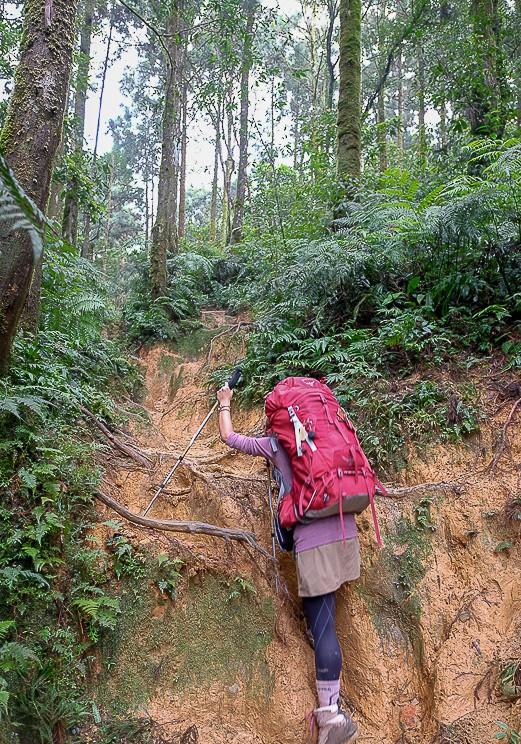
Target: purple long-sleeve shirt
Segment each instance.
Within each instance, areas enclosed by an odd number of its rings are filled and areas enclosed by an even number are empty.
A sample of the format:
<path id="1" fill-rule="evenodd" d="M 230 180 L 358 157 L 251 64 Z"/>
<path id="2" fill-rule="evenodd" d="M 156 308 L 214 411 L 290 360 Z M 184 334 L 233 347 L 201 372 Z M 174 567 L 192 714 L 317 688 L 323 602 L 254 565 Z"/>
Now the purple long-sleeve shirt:
<path id="1" fill-rule="evenodd" d="M 309 523 L 296 525 L 294 532 L 295 551 L 299 552 L 342 540 L 352 538 L 357 536 L 355 516 L 347 513 L 344 517 L 344 535 L 339 515 L 316 519 Z M 283 447 L 273 437 L 250 437 L 232 432 L 226 440 L 226 444 L 239 451 L 249 455 L 263 457 L 271 461 L 280 473 L 283 481 L 285 493 L 291 489 L 293 480 L 290 459 Z"/>

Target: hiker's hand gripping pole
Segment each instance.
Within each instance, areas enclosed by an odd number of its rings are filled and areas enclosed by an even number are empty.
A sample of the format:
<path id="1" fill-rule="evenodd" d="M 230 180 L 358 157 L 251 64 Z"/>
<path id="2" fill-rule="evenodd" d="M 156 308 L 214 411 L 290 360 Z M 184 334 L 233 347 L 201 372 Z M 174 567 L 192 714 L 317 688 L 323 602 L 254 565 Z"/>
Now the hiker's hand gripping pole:
<path id="1" fill-rule="evenodd" d="M 182 462 L 187 454 L 201 433 L 219 405 L 218 400 L 213 406 L 203 421 L 185 449 L 179 457 L 174 465 L 162 481 L 155 494 L 143 513 L 142 516 L 146 516 L 153 506 L 155 502 L 170 481 L 178 467 Z M 234 389 L 242 377 L 242 369 L 236 368 L 227 383 L 230 389 Z"/>

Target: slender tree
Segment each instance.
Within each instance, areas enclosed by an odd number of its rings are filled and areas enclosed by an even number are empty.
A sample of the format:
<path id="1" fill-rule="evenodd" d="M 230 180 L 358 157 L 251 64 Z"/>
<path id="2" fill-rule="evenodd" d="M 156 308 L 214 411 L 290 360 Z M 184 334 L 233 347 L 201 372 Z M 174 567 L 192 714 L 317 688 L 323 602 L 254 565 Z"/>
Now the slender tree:
<path id="1" fill-rule="evenodd" d="M 423 169 L 426 163 L 427 153 L 426 118 L 426 101 L 425 62 L 421 39 L 416 45 L 417 76 L 416 83 L 418 110 L 418 152 L 420 168 Z"/>
<path id="2" fill-rule="evenodd" d="M 167 253 L 175 251 L 175 237 L 176 229 L 173 204 L 177 201 L 176 196 L 177 188 L 175 160 L 176 150 L 175 139 L 178 115 L 177 65 L 178 61 L 178 37 L 180 25 L 180 0 L 169 0 L 166 30 L 167 56 L 164 67 L 166 75 L 162 122 L 162 150 L 159 176 L 156 217 L 153 229 L 150 253 L 152 298 L 156 299 L 165 293 L 167 284 Z"/>
<path id="3" fill-rule="evenodd" d="M 502 21 L 499 0 L 471 0 L 470 9 L 472 41 L 472 70 L 471 83 L 468 87 L 466 112 L 472 133 L 476 135 L 502 137 L 508 117 L 508 103 L 510 92 L 505 77 L 505 65 L 502 32 Z"/>
<path id="4" fill-rule="evenodd" d="M 73 134 L 73 151 L 76 160 L 79 161 L 83 152 L 83 148 L 85 132 L 85 125 L 86 103 L 89 86 L 89 79 L 91 60 L 91 46 L 95 5 L 95 0 L 84 0 L 84 15 L 81 28 L 79 56 L 77 70 L 74 113 Z M 78 180 L 75 173 L 67 184 L 64 206 L 62 231 L 65 239 L 72 244 L 76 244 L 77 238 L 79 209 Z M 79 162 L 75 166 L 79 167 Z"/>
<path id="5" fill-rule="evenodd" d="M 24 25 L 19 64 L 16 73 L 15 84 L 0 141 L 0 148 L 24 189 L 42 211 L 46 211 L 55 155 L 61 139 L 65 107 L 71 69 L 76 20 L 77 0 L 26 0 L 24 11 Z M 19 232 L 8 234 L 3 224 L 0 228 L 0 369 L 7 369 L 10 352 L 35 271 L 32 248 L 29 237 Z M 36 316 L 39 305 L 39 294 L 36 307 Z"/>
<path id="6" fill-rule="evenodd" d="M 188 134 L 187 118 L 188 102 L 188 87 L 185 81 L 182 86 L 181 107 L 182 112 L 181 119 L 180 167 L 179 190 L 179 195 L 178 238 L 184 237 L 185 232 L 186 210 L 186 192 L 187 170 L 187 156 Z"/>
<path id="7" fill-rule="evenodd" d="M 339 69 L 340 73 L 337 132 L 337 172 L 340 179 L 347 184 L 360 177 L 361 167 L 361 0 L 340 0 L 340 52 Z"/>
<path id="8" fill-rule="evenodd" d="M 244 8 L 246 15 L 246 24 L 244 34 L 241 71 L 240 127 L 238 176 L 237 181 L 237 192 L 234 207 L 233 220 L 230 243 L 235 244 L 242 240 L 242 236 L 247 179 L 248 143 L 249 90 L 249 80 L 252 63 L 253 30 L 257 0 L 244 0 Z"/>

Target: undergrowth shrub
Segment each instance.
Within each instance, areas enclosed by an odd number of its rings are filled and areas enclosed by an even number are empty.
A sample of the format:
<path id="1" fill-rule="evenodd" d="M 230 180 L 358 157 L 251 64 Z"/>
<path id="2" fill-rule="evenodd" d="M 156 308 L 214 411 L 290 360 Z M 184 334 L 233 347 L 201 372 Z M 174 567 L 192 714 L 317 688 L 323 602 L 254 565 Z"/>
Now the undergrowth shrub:
<path id="1" fill-rule="evenodd" d="M 101 477 L 94 458 L 97 448 L 80 423 L 84 408 L 109 420 L 118 420 L 122 415 L 115 402 L 118 392 L 132 393 L 140 381 L 117 342 L 104 337 L 103 326 L 112 316 L 107 290 L 99 273 L 59 241 L 48 241 L 44 272 L 40 329 L 37 335 L 20 333 L 16 340 L 9 374 L 0 380 L 0 486 L 3 496 L 0 514 L 0 729 L 4 742 L 27 741 L 51 744 L 84 720 L 88 712 L 87 679 L 89 650 L 106 629 L 114 628 L 119 609 L 117 600 L 107 592 L 107 568 L 105 556 L 90 538 L 95 519 L 91 496 Z"/>
<path id="2" fill-rule="evenodd" d="M 213 275 L 215 259 L 193 251 L 185 250 L 168 261 L 169 280 L 166 295 L 152 301 L 146 259 L 143 255 L 137 259 L 141 264 L 142 270 L 134 284 L 128 300 L 123 311 L 123 318 L 126 334 L 131 342 L 171 341 L 186 334 L 183 322 L 197 317 L 202 306 L 210 304 L 213 300 Z"/>

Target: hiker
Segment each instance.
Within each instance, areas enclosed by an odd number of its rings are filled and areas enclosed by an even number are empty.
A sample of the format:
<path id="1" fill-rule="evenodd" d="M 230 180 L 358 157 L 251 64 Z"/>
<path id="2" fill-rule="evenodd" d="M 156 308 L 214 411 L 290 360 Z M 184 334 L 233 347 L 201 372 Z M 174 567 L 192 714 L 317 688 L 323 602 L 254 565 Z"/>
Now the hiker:
<path id="1" fill-rule="evenodd" d="M 336 630 L 336 592 L 344 583 L 358 579 L 360 574 L 360 551 L 354 514 L 339 514 L 338 509 L 336 514 L 297 524 L 293 531 L 294 550 L 298 581 L 298 595 L 302 597 L 304 614 L 314 642 L 318 706 L 313 712 L 319 731 L 318 744 L 352 744 L 358 736 L 358 726 L 348 713 L 341 711 L 338 706 L 342 663 L 342 656 Z M 234 432 L 231 415 L 231 404 L 233 393 L 226 384 L 217 393 L 219 404 L 219 426 L 221 438 L 227 445 L 246 454 L 267 458 L 272 463 L 283 494 L 289 494 L 292 488 L 293 474 L 290 456 L 275 436 L 249 437 Z M 299 421 L 304 441 L 314 448 L 312 440 Z M 296 380 L 309 378 L 290 378 Z"/>

